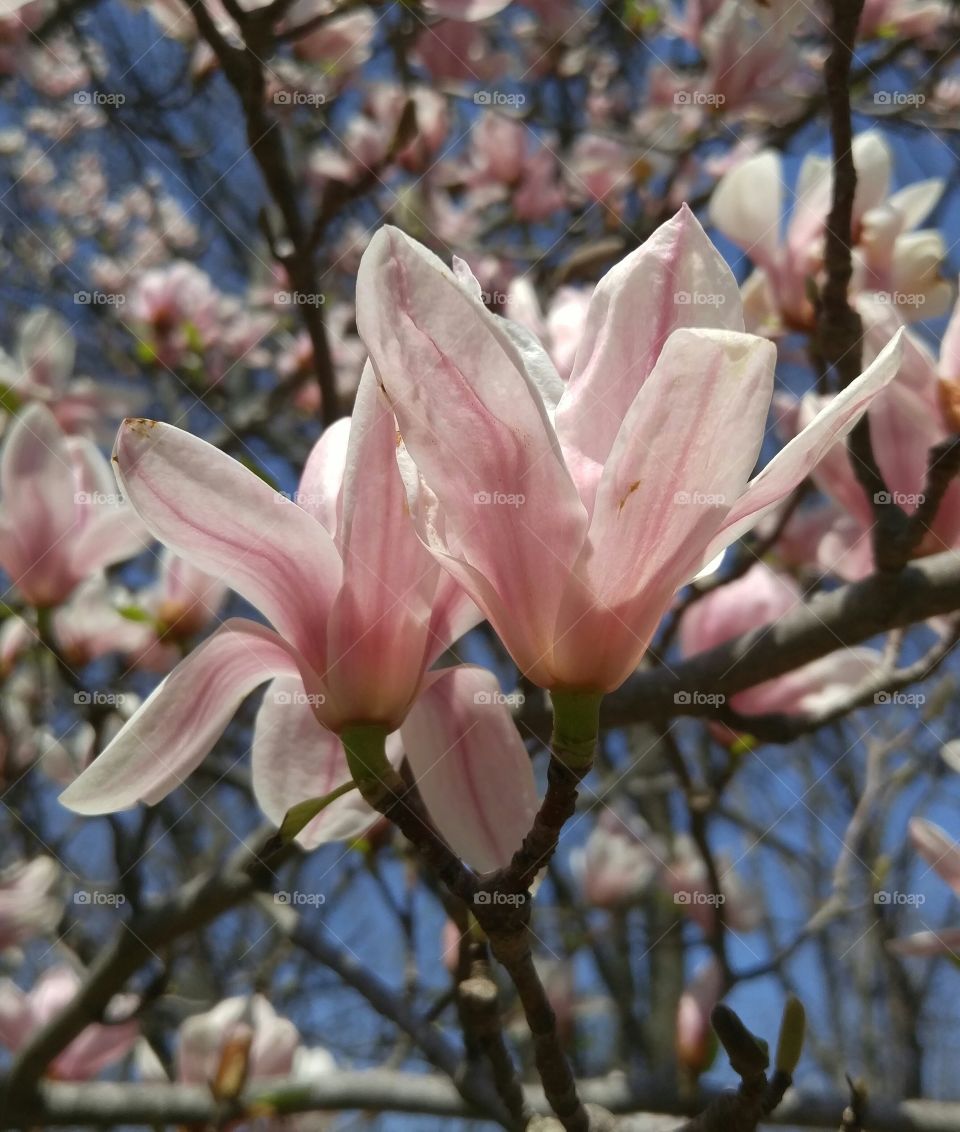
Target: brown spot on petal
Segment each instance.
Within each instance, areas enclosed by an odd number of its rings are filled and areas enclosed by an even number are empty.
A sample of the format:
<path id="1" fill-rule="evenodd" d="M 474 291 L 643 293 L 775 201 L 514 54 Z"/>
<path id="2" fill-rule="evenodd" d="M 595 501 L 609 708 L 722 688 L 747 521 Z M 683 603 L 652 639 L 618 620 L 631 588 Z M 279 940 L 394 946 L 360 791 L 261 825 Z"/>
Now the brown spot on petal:
<path id="1" fill-rule="evenodd" d="M 938 395 L 945 423 L 949 430 L 955 433 L 960 433 L 960 381 L 941 378 L 938 383 Z"/>
<path id="2" fill-rule="evenodd" d="M 620 501 L 618 507 L 618 515 L 623 509 L 630 496 L 639 488 L 641 480 L 637 480 L 630 485 L 626 493 Z"/>

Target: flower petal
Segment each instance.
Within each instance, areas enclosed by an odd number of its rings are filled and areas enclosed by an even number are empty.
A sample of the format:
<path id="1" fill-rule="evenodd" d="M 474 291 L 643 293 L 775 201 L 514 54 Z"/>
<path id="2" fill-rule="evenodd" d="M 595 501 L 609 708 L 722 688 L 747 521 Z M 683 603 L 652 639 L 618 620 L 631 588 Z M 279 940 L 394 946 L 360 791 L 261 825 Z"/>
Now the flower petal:
<path id="1" fill-rule="evenodd" d="M 902 356 L 902 331 L 899 331 L 864 372 L 828 404 L 806 428 L 787 444 L 751 482 L 726 519 L 723 526 L 706 551 L 702 561 L 707 562 L 751 528 L 810 473 L 829 450 L 851 431 L 875 397 L 896 375 Z"/>
<path id="2" fill-rule="evenodd" d="M 358 325 L 396 416 L 406 447 L 438 502 L 434 532 L 443 552 L 470 566 L 459 578 L 492 622 L 522 667 L 534 663 L 549 641 L 567 574 L 583 542 L 587 519 L 549 421 L 547 410 L 510 337 L 478 301 L 471 299 L 440 260 L 389 226 L 376 233 L 361 261 L 357 288 Z M 478 574 L 488 585 L 470 582 Z"/>
<path id="3" fill-rule="evenodd" d="M 299 676 L 282 676 L 272 682 L 257 713 L 252 746 L 252 777 L 254 794 L 263 813 L 279 827 L 290 807 L 308 799 L 323 797 L 351 779 L 340 738 L 319 722 Z M 304 827 L 296 839 L 307 851 L 327 842 L 350 840 L 361 836 L 379 817 L 363 800 L 358 791 L 354 791 L 333 802 Z"/>
<path id="4" fill-rule="evenodd" d="M 336 536 L 340 503 L 350 430 L 350 418 L 342 418 L 325 429 L 311 451 L 304 467 L 295 501 L 321 523 L 331 536 Z"/>
<path id="5" fill-rule="evenodd" d="M 593 294 L 570 381 L 557 410 L 557 432 L 585 503 L 591 510 L 595 486 L 631 404 L 650 375 L 671 332 L 682 327 L 713 327 L 739 331 L 744 330 L 739 288 L 733 275 L 691 211 L 685 206 L 641 246 L 613 267 L 601 280 Z"/>
<path id="6" fill-rule="evenodd" d="M 455 852 L 478 873 L 489 872 L 507 864 L 532 826 L 539 802 L 530 759 L 492 673 L 477 667 L 461 666 L 435 672 L 400 729 L 405 751 L 419 790 L 438 830 Z"/>
<path id="7" fill-rule="evenodd" d="M 129 808 L 141 800 L 153 805 L 176 787 L 200 764 L 227 725 L 243 699 L 259 684 L 274 676 L 298 672 L 297 663 L 288 646 L 272 631 L 253 622 L 232 618 L 188 656 L 159 685 L 96 760 L 60 796 L 61 803 L 78 814 L 101 814 Z"/>
<path id="8" fill-rule="evenodd" d="M 933 823 L 923 819 L 915 818 L 910 821 L 908 829 L 910 840 L 914 848 L 932 867 L 937 873 L 956 893 L 960 894 L 960 843 L 955 842 L 943 829 Z"/>
<path id="9" fill-rule="evenodd" d="M 263 613 L 279 632 L 309 658 L 317 672 L 324 669 L 323 645 L 327 614 L 340 582 L 340 562 L 331 538 L 322 525 L 223 452 L 180 429 L 152 421 L 126 420 L 118 433 L 115 457 L 123 490 L 157 539 L 206 572 L 222 579 Z"/>

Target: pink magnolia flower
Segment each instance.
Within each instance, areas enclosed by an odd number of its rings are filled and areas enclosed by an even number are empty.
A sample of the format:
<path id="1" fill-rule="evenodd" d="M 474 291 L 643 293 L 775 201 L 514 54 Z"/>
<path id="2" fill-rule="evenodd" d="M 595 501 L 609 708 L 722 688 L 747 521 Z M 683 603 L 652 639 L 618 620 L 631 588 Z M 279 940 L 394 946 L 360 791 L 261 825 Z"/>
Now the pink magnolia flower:
<path id="1" fill-rule="evenodd" d="M 63 901 L 55 891 L 61 871 L 51 857 L 41 856 L 27 862 L 19 862 L 0 874 L 0 953 L 37 935 L 55 930 L 62 913 Z"/>
<path id="2" fill-rule="evenodd" d="M 713 892 L 708 868 L 693 838 L 686 834 L 675 837 L 672 856 L 665 870 L 664 879 L 667 891 L 672 892 L 676 905 L 708 936 L 714 932 L 718 905 L 722 904 L 724 924 L 732 931 L 744 933 L 754 931 L 760 924 L 762 909 L 758 895 L 743 884 L 727 854 L 721 853 L 714 855 L 720 882 L 720 893 Z"/>
<path id="3" fill-rule="evenodd" d="M 923 500 L 931 449 L 956 431 L 955 386 L 945 375 L 954 372 L 952 357 L 960 323 L 955 316 L 945 336 L 939 364 L 919 338 L 907 331 L 903 336 L 903 362 L 898 376 L 871 404 L 868 415 L 878 465 L 891 495 L 891 501 L 912 515 Z M 873 504 L 856 478 L 846 450 L 841 445 L 830 450 L 812 474 L 815 483 L 833 504 L 838 516 L 819 544 L 818 558 L 821 568 L 851 581 L 867 576 L 874 568 L 871 534 L 874 524 Z M 933 519 L 914 553 L 918 557 L 960 547 L 960 483 L 954 481 L 948 488 Z M 863 296 L 857 304 L 864 321 L 864 357 L 868 360 L 879 355 L 884 335 L 895 330 L 900 321 L 893 306 Z M 821 410 L 827 398 L 810 392 L 800 401 L 796 424 L 801 427 Z"/>
<path id="4" fill-rule="evenodd" d="M 60 798 L 78 813 L 102 813 L 160 800 L 203 760 L 244 697 L 265 681 L 275 681 L 258 714 L 252 770 L 257 796 L 267 815 L 280 819 L 292 804 L 325 794 L 350 780 L 336 732 L 355 724 L 404 725 L 403 740 L 422 794 L 443 833 L 483 870 L 517 847 L 535 811 L 536 795 L 530 763 L 491 674 L 470 667 L 427 672 L 441 652 L 479 619 L 463 591 L 420 544 L 409 518 L 394 419 L 369 368 L 361 382 L 353 418 L 337 422 L 323 434 L 308 460 L 294 504 L 214 447 L 173 427 L 143 420 L 128 421 L 119 433 L 115 458 L 125 490 L 155 535 L 182 558 L 229 584 L 267 617 L 273 628 L 242 619 L 229 620 L 178 665 L 98 758 Z M 355 829 L 357 800 L 348 795 L 323 812 L 303 834 L 307 844 L 342 836 L 345 822 Z"/>
<path id="5" fill-rule="evenodd" d="M 603 204 L 616 213 L 622 208 L 625 195 L 632 186 L 635 158 L 622 143 L 613 138 L 595 134 L 586 134 L 578 137 L 573 146 L 566 164 L 571 188 L 578 197 Z"/>
<path id="6" fill-rule="evenodd" d="M 416 58 L 436 83 L 464 81 L 471 82 L 490 80 L 504 73 L 510 61 L 507 53 L 492 50 L 489 37 L 476 22 L 448 19 L 443 19 L 423 28 L 415 42 Z"/>
<path id="7" fill-rule="evenodd" d="M 188 261 L 176 261 L 168 265 L 148 270 L 134 282 L 130 290 L 128 311 L 130 320 L 142 325 L 154 352 L 161 364 L 176 366 L 189 350 L 213 345 L 218 339 L 222 330 L 220 312 L 221 297 L 207 273 Z"/>
<path id="8" fill-rule="evenodd" d="M 698 1076 L 710 1067 L 716 1048 L 716 1039 L 710 1023 L 711 1012 L 721 999 L 724 991 L 724 982 L 722 969 L 716 958 L 712 956 L 697 969 L 678 1000 L 676 1031 L 676 1051 L 678 1063 L 686 1072 Z"/>
<path id="9" fill-rule="evenodd" d="M 61 965 L 45 971 L 29 992 L 24 992 L 9 979 L 0 979 L 0 1044 L 15 1052 L 22 1048 L 36 1031 L 64 1010 L 80 990 L 81 978 L 71 967 Z M 108 1005 L 104 1022 L 89 1025 L 56 1057 L 47 1071 L 48 1076 L 69 1081 L 89 1080 L 125 1056 L 138 1040 L 139 1024 L 136 1020 L 110 1022 L 111 1018 L 124 1018 L 136 1005 L 135 995 L 115 996 Z"/>
<path id="10" fill-rule="evenodd" d="M 0 466 L 0 563 L 23 598 L 35 606 L 50 606 L 65 601 L 82 581 L 106 567 L 135 555 L 148 541 L 147 531 L 131 507 L 120 497 L 111 468 L 90 439 L 65 436 L 52 414 L 40 404 L 31 404 L 18 415 L 5 438 Z"/>
<path id="11" fill-rule="evenodd" d="M 743 249 L 758 268 L 744 285 L 744 301 L 751 326 L 774 335 L 790 329 L 809 330 L 813 325 L 813 311 L 808 294 L 809 280 L 817 280 L 823 265 L 823 231 L 832 193 L 832 167 L 826 158 L 809 155 L 802 164 L 795 192 L 795 203 L 782 240 L 780 234 L 785 188 L 781 157 L 774 150 L 765 150 L 725 173 L 716 187 L 710 205 L 710 220 L 724 235 Z M 938 275 L 944 253 L 943 239 L 936 230 L 913 231 L 937 204 L 945 186 L 942 179 L 929 179 L 890 193 L 892 154 L 879 132 L 868 131 L 854 138 L 854 156 L 858 177 L 854 209 L 854 290 L 880 292 L 907 318 L 931 318 L 943 313 L 949 304 L 950 288 Z"/>
<path id="12" fill-rule="evenodd" d="M 72 376 L 76 343 L 68 324 L 61 316 L 50 310 L 38 309 L 29 313 L 19 324 L 16 349 L 13 358 L 0 353 L 0 380 L 23 402 L 39 401 L 48 407 L 65 433 L 78 433 L 93 430 L 110 409 L 110 401 L 106 393 L 92 379 Z"/>
<path id="13" fill-rule="evenodd" d="M 378 19 L 370 9 L 361 7 L 322 23 L 319 27 L 294 41 L 294 51 L 298 58 L 322 66 L 326 74 L 334 78 L 346 75 L 360 67 L 371 57 L 373 39 Z"/>
<path id="14" fill-rule="evenodd" d="M 554 154 L 537 140 L 525 123 L 507 115 L 489 111 L 481 116 L 471 130 L 470 168 L 466 173 L 466 181 L 475 191 L 475 199 L 486 203 L 506 193 L 510 194 L 513 213 L 519 220 L 545 220 L 565 204 L 566 192 L 557 180 L 557 162 Z"/>
<path id="15" fill-rule="evenodd" d="M 774 624 L 801 603 L 803 595 L 795 581 L 787 575 L 777 573 L 761 562 L 757 562 L 743 576 L 715 589 L 689 607 L 681 618 L 680 645 L 684 656 L 691 656 L 719 645 L 750 630 Z M 881 656 L 875 649 L 859 647 L 842 649 L 784 675 L 749 688 L 731 698 L 730 707 L 743 715 L 758 715 L 771 713 L 817 714 L 845 701 L 852 690 L 862 685 L 879 670 Z M 723 727 L 718 734 L 724 739 L 733 734 Z"/>
<path id="16" fill-rule="evenodd" d="M 877 37 L 888 38 L 897 36 L 907 38 L 922 38 L 936 34 L 949 20 L 952 14 L 949 5 L 940 0 L 865 0 L 858 27 L 858 37 L 864 39 Z"/>
<path id="17" fill-rule="evenodd" d="M 486 310 L 463 264 L 454 272 L 419 244 L 391 227 L 380 229 L 363 257 L 358 278 L 358 326 L 422 480 L 411 503 L 422 539 L 477 602 L 523 673 L 544 688 L 612 691 L 634 671 L 675 592 L 807 476 L 827 447 L 846 434 L 897 368 L 899 348 L 896 343 L 751 481 L 772 394 L 775 347 L 744 332 L 737 283 L 689 209 L 683 210 L 606 275 L 594 291 L 572 376 L 565 388 L 540 343 Z"/>
<path id="18" fill-rule="evenodd" d="M 933 823 L 923 819 L 912 818 L 908 827 L 908 835 L 912 846 L 950 888 L 960 897 L 960 843 L 954 842 L 945 831 Z M 925 957 L 946 954 L 956 957 L 960 951 L 960 927 L 937 931 L 927 930 L 888 942 L 889 949 L 899 954 Z"/>
<path id="19" fill-rule="evenodd" d="M 659 875 L 662 864 L 662 848 L 643 823 L 635 819 L 626 821 L 610 810 L 603 810 L 584 847 L 573 851 L 570 858 L 571 870 L 578 880 L 586 901 L 595 907 L 612 908 L 628 904 L 644 894 Z"/>

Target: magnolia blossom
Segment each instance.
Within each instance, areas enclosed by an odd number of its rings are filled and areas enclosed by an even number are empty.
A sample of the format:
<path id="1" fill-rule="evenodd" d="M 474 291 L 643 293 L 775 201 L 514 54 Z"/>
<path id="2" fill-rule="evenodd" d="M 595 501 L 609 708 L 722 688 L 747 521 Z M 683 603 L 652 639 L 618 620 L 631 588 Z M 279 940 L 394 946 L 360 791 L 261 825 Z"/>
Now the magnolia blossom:
<path id="1" fill-rule="evenodd" d="M 16 349 L 12 357 L 0 352 L 0 381 L 16 398 L 25 402 L 39 401 L 48 407 L 65 433 L 80 433 L 94 429 L 111 407 L 105 392 L 90 378 L 73 377 L 76 342 L 66 320 L 51 310 L 37 309 L 23 318 L 18 328 Z"/>
<path id="2" fill-rule="evenodd" d="M 770 626 L 802 603 L 803 596 L 796 582 L 787 575 L 777 573 L 761 562 L 756 562 L 743 576 L 715 589 L 691 605 L 681 619 L 680 642 L 683 655 L 691 656 L 719 645 L 753 629 Z M 729 706 L 742 715 L 759 715 L 772 713 L 819 714 L 846 701 L 851 691 L 864 683 L 879 670 L 881 656 L 874 648 L 845 648 L 774 679 L 758 684 L 731 697 Z M 717 737 L 728 738 L 733 734 L 723 727 Z"/>
<path id="3" fill-rule="evenodd" d="M 923 819 L 915 818 L 909 822 L 908 835 L 912 846 L 956 895 L 960 896 L 960 843 L 955 842 L 945 831 L 933 823 Z M 960 950 L 960 927 L 941 930 L 926 930 L 891 941 L 888 946 L 891 950 L 904 955 L 929 956 L 948 954 L 956 959 Z"/>
<path id="4" fill-rule="evenodd" d="M 722 968 L 715 957 L 711 957 L 695 971 L 694 975 L 684 989 L 678 1002 L 676 1030 L 676 1051 L 678 1063 L 686 1072 L 698 1076 L 710 1066 L 716 1050 L 716 1040 L 710 1021 L 711 1012 L 723 996 L 724 981 Z"/>
<path id="5" fill-rule="evenodd" d="M 722 903 L 724 925 L 732 931 L 744 933 L 754 931 L 760 924 L 762 909 L 757 895 L 744 885 L 734 870 L 734 864 L 726 853 L 715 854 L 715 862 L 720 882 L 720 894 L 713 891 L 708 867 L 693 838 L 686 834 L 675 837 L 672 856 L 663 874 L 667 891 L 672 892 L 676 905 L 707 935 L 713 934 L 716 924 L 716 907 Z"/>
<path id="6" fill-rule="evenodd" d="M 808 154 L 800 169 L 793 208 L 782 239 L 780 233 L 786 190 L 781 157 L 775 150 L 765 150 L 734 167 L 719 181 L 710 202 L 710 219 L 721 233 L 745 250 L 757 269 L 744 286 L 744 302 L 749 324 L 765 333 L 813 329 L 814 315 L 809 293 L 810 280 L 817 280 L 823 266 L 823 233 L 832 195 L 832 164 L 825 158 Z M 945 181 L 934 177 L 891 193 L 892 154 L 879 132 L 869 131 L 855 137 L 852 151 L 858 175 L 853 214 L 853 290 L 879 292 L 906 318 L 934 318 L 949 306 L 950 288 L 938 275 L 945 252 L 943 237 L 934 229 L 914 231 L 941 199 Z"/>
<path id="7" fill-rule="evenodd" d="M 745 332 L 736 280 L 686 207 L 602 279 L 593 294 L 571 378 L 566 387 L 535 337 L 485 310 L 477 283 L 461 263 L 456 273 L 402 232 L 386 226 L 375 235 L 361 262 L 357 295 L 357 324 L 421 478 L 411 489 L 410 505 L 423 541 L 480 606 L 523 673 L 543 688 L 612 692 L 634 671 L 674 593 L 804 479 L 829 447 L 845 435 L 896 371 L 900 347 L 893 341 L 877 361 L 752 480 L 772 393 L 775 347 Z"/>
<path id="8" fill-rule="evenodd" d="M 149 540 L 146 529 L 129 504 L 122 499 L 108 463 L 90 439 L 66 436 L 50 412 L 37 403 L 21 411 L 5 438 L 0 467 L 0 564 L 25 600 L 36 606 L 53 606 L 67 599 L 81 582 L 103 568 L 135 555 Z"/>
<path id="9" fill-rule="evenodd" d="M 404 482 L 397 461 L 396 424 L 369 368 L 362 380 L 353 417 L 326 429 L 308 460 L 294 503 L 224 453 L 181 430 L 151 421 L 127 420 L 118 437 L 115 459 L 125 491 L 153 533 L 181 558 L 232 587 L 258 609 L 274 628 L 240 618 L 227 621 L 177 666 L 98 758 L 61 796 L 64 804 L 80 813 L 102 813 L 158 801 L 176 787 L 204 758 L 246 695 L 263 682 L 273 681 L 258 715 L 253 752 L 254 789 L 265 812 L 279 821 L 293 804 L 328 793 L 350 781 L 337 733 L 351 725 L 405 726 L 402 741 L 394 740 L 395 753 L 405 747 L 422 795 L 445 837 L 483 872 L 507 859 L 529 827 L 537 802 L 530 763 L 492 674 L 466 667 L 427 672 L 433 661 L 479 617 L 459 586 L 421 545 L 408 516 Z M 323 812 L 303 834 L 308 844 L 343 836 L 357 828 L 357 799 L 348 795 Z M 363 807 L 361 829 L 373 818 Z"/>
<path id="10" fill-rule="evenodd" d="M 874 451 L 892 502 L 912 516 L 924 500 L 931 449 L 957 432 L 960 388 L 957 352 L 960 339 L 960 306 L 944 335 L 939 362 L 919 338 L 908 331 L 903 337 L 903 361 L 897 378 L 872 402 L 868 414 Z M 833 504 L 835 519 L 820 541 L 817 555 L 820 567 L 850 581 L 872 574 L 874 566 L 871 534 L 875 524 L 873 504 L 858 481 L 844 446 L 835 446 L 812 472 L 815 483 Z M 953 480 L 947 488 L 913 555 L 918 557 L 960 547 L 960 482 Z M 900 324 L 895 309 L 864 295 L 857 304 L 864 321 L 864 355 L 867 360 L 878 356 L 885 336 Z M 824 396 L 810 392 L 799 402 L 795 426 L 801 428 L 829 402 Z"/>
<path id="11" fill-rule="evenodd" d="M 36 935 L 55 930 L 62 913 L 63 901 L 55 891 L 61 872 L 52 858 L 40 856 L 28 862 L 19 862 L 0 874 L 0 952 L 17 945 Z"/>
<path id="12" fill-rule="evenodd" d="M 557 161 L 553 153 L 538 141 L 527 126 L 520 120 L 488 110 L 475 124 L 470 134 L 470 165 L 464 178 L 474 191 L 473 202 L 475 206 L 491 203 L 509 193 L 511 200 L 511 213 L 519 220 L 537 221 L 547 219 L 565 205 L 566 193 L 557 179 Z"/>
<path id="13" fill-rule="evenodd" d="M 584 848 L 572 851 L 570 859 L 571 869 L 580 884 L 585 900 L 593 906 L 611 908 L 627 904 L 641 896 L 660 874 L 663 849 L 644 824 L 636 819 L 624 820 L 611 810 L 604 810 L 590 834 Z"/>
<path id="14" fill-rule="evenodd" d="M 80 977 L 72 967 L 61 965 L 45 971 L 30 991 L 25 992 L 9 979 L 0 979 L 0 1043 L 13 1052 L 20 1050 L 40 1028 L 62 1013 L 82 987 Z M 102 1070 L 123 1058 L 136 1044 L 140 1024 L 134 1019 L 123 1021 L 136 1006 L 136 996 L 120 995 L 113 998 L 107 1007 L 104 1022 L 88 1025 L 53 1061 L 47 1071 L 49 1076 L 70 1082 L 92 1079 Z"/>

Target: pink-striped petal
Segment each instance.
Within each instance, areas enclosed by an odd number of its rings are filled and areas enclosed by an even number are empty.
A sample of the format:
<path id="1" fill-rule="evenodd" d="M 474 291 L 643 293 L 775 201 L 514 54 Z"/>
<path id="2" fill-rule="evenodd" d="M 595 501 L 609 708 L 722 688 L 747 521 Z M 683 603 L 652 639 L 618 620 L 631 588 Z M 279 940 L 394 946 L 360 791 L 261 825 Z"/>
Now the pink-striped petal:
<path id="1" fill-rule="evenodd" d="M 136 419 L 125 421 L 118 434 L 115 457 L 123 490 L 154 535 L 182 557 L 208 573 L 223 579 L 264 614 L 282 636 L 295 645 L 319 672 L 326 666 L 323 650 L 327 615 L 340 582 L 340 561 L 331 538 L 323 526 L 293 502 L 284 498 L 236 461 L 204 441 L 170 425 Z"/>
<path id="2" fill-rule="evenodd" d="M 154 804 L 178 786 L 200 764 L 224 730 L 244 698 L 258 685 L 275 676 L 299 672 L 296 660 L 289 647 L 272 631 L 251 621 L 231 619 L 187 657 L 159 685 L 96 760 L 59 796 L 63 805 L 80 814 L 100 814 L 126 809 L 141 801 Z"/>
<path id="3" fill-rule="evenodd" d="M 252 751 L 252 777 L 254 794 L 263 813 L 279 827 L 290 808 L 308 799 L 324 797 L 350 780 L 344 750 L 338 737 L 318 722 L 311 699 L 298 676 L 284 676 L 274 680 L 268 688 L 256 718 Z M 350 840 L 361 836 L 379 817 L 354 790 L 334 801 L 304 827 L 296 840 L 307 850 L 329 842 Z"/>
<path id="4" fill-rule="evenodd" d="M 400 729 L 404 748 L 419 790 L 437 828 L 454 851 L 477 872 L 485 873 L 506 865 L 531 828 L 538 804 L 536 785 L 528 755 L 493 674 L 477 667 L 463 666 L 432 672 L 423 692 Z"/>
<path id="5" fill-rule="evenodd" d="M 902 357 L 901 330 L 861 375 L 827 405 L 807 427 L 784 447 L 751 483 L 732 509 L 720 531 L 710 544 L 702 561 L 708 562 L 752 527 L 809 474 L 836 443 L 848 435 L 876 396 L 896 375 Z"/>
<path id="6" fill-rule="evenodd" d="M 660 227 L 648 240 L 609 271 L 593 293 L 571 377 L 557 411 L 557 431 L 569 466 L 573 469 L 582 499 L 591 511 L 596 484 L 629 409 L 651 373 L 671 333 L 681 327 L 710 327 L 740 332 L 744 328 L 739 289 L 735 278 L 687 205 Z"/>
<path id="7" fill-rule="evenodd" d="M 297 491 L 296 502 L 321 523 L 331 536 L 336 537 L 342 487 L 351 425 L 350 418 L 342 418 L 325 429 L 311 451 L 305 464 Z"/>
<path id="8" fill-rule="evenodd" d="M 361 261 L 357 290 L 357 314 L 360 331 L 397 418 L 404 443 L 438 502 L 431 533 L 440 550 L 465 566 L 457 576 L 493 623 L 520 666 L 529 670 L 549 644 L 567 574 L 583 542 L 587 517 L 566 467 L 544 403 L 510 336 L 437 258 L 394 228 L 384 227 L 375 235 Z"/>

